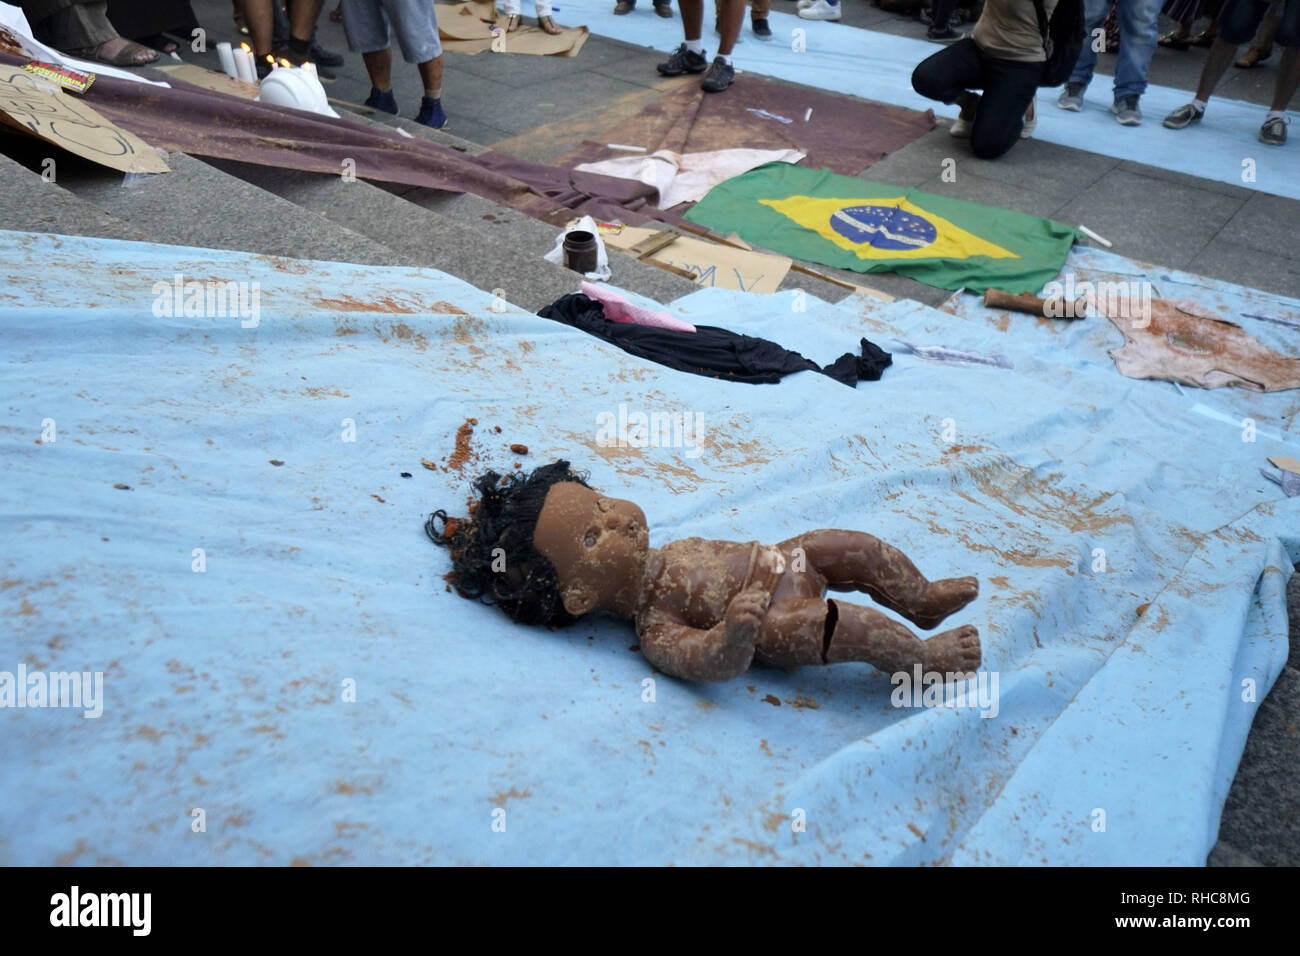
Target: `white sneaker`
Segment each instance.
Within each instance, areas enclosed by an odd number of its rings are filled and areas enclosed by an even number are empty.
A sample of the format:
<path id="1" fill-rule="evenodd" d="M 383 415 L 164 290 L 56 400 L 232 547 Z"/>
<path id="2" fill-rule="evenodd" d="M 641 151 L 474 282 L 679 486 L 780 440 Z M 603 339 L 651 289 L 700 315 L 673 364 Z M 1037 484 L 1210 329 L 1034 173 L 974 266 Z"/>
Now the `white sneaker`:
<path id="1" fill-rule="evenodd" d="M 814 0 L 809 5 L 798 10 L 798 16 L 803 19 L 814 20 L 839 21 L 841 17 L 841 11 L 839 3 L 831 4 L 824 0 Z"/>
<path id="2" fill-rule="evenodd" d="M 1036 104 L 1034 104 L 1033 115 L 1023 121 L 1022 129 L 1020 133 L 1020 138 L 1025 139 L 1030 138 L 1035 131 L 1037 123 L 1036 108 Z"/>
<path id="3" fill-rule="evenodd" d="M 815 0 L 798 0 L 797 7 L 798 10 L 802 10 L 807 8 L 817 1 Z"/>
<path id="4" fill-rule="evenodd" d="M 972 122 L 963 119 L 959 117 L 953 121 L 949 131 L 951 136 L 958 138 L 969 138 L 971 134 Z"/>

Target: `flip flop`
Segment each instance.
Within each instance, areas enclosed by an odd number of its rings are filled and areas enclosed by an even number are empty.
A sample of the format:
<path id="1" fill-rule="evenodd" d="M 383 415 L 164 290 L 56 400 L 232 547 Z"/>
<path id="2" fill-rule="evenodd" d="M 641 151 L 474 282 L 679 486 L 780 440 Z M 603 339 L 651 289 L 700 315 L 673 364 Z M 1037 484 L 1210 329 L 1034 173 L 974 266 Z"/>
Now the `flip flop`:
<path id="1" fill-rule="evenodd" d="M 1158 45 L 1165 47 L 1183 51 L 1189 50 L 1191 44 L 1191 36 L 1187 33 L 1180 33 L 1176 31 L 1170 31 L 1170 32 L 1158 38 Z"/>
<path id="2" fill-rule="evenodd" d="M 1219 35 L 1218 30 L 1214 30 L 1207 28 L 1190 39 L 1191 46 L 1206 48 L 1210 47 Z"/>
<path id="3" fill-rule="evenodd" d="M 555 23 L 552 16 L 543 16 L 538 18 L 538 26 L 546 33 L 552 35 L 558 35 L 562 33 L 562 28 Z"/>

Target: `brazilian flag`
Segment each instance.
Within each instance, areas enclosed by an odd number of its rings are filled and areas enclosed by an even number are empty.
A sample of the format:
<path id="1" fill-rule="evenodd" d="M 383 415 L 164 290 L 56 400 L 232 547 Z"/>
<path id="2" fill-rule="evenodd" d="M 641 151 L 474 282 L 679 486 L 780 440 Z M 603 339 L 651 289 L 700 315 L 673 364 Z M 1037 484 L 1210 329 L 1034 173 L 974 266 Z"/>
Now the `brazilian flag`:
<path id="1" fill-rule="evenodd" d="M 1075 228 L 1035 216 L 782 163 L 770 163 L 718 184 L 684 218 L 725 234 L 736 233 L 746 241 L 798 259 L 860 272 L 895 272 L 936 287 L 977 291 L 994 288 L 1016 293 L 1037 291 L 1057 276 L 1078 233 Z"/>

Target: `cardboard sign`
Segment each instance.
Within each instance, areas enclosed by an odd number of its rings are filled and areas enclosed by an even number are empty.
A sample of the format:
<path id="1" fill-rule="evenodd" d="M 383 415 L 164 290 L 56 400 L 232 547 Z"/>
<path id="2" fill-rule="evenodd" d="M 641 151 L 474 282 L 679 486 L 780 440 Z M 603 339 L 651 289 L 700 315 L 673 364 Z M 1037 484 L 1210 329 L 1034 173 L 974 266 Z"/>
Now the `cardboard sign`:
<path id="1" fill-rule="evenodd" d="M 97 163 L 128 173 L 157 173 L 171 171 L 154 149 L 135 135 L 113 124 L 82 101 L 70 97 L 53 82 L 19 68 L 0 65 L 0 121 Z"/>
<path id="2" fill-rule="evenodd" d="M 256 100 L 260 91 L 259 86 L 230 77 L 224 73 L 206 69 L 195 64 L 168 64 L 156 68 L 176 79 L 202 88 L 248 100 Z"/>
<path id="3" fill-rule="evenodd" d="M 587 27 L 561 28 L 561 34 L 551 35 L 537 27 L 524 26 L 521 22 L 515 33 L 505 33 L 507 17 L 496 17 L 495 0 L 472 0 L 450 12 L 439 12 L 439 34 L 444 50 L 469 55 L 485 52 L 575 57 L 586 42 L 589 32 Z"/>
<path id="4" fill-rule="evenodd" d="M 773 293 L 777 290 L 791 266 L 791 260 L 787 257 L 735 248 L 686 236 L 677 236 L 663 244 L 664 235 L 654 228 L 626 226 L 607 231 L 602 224 L 601 235 L 607 244 L 614 248 L 635 253 L 640 249 L 651 249 L 645 259 L 675 267 L 687 273 L 697 285 L 757 293 Z M 655 244 L 656 236 L 661 244 Z"/>

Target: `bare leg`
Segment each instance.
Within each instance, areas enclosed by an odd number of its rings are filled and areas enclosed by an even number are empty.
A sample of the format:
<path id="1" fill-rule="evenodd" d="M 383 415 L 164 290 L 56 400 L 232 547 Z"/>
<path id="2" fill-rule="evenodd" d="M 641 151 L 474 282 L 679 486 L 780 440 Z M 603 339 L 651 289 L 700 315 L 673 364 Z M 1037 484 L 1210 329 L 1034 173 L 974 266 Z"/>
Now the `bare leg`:
<path id="1" fill-rule="evenodd" d="M 962 673 L 975 671 L 981 663 L 981 650 L 977 628 L 967 625 L 943 632 L 926 640 L 921 640 L 904 626 L 874 609 L 839 601 L 828 601 L 835 617 L 832 634 L 824 656 L 827 664 L 849 661 L 866 662 L 889 674 L 910 670 L 918 663 L 925 672 Z"/>
<path id="2" fill-rule="evenodd" d="M 1217 84 L 1236 57 L 1237 46 L 1218 36 L 1211 46 L 1195 97 L 1203 102 L 1208 102 Z"/>
<path id="3" fill-rule="evenodd" d="M 715 0 L 721 7 L 719 22 L 721 29 L 721 37 L 719 43 L 719 54 L 730 56 L 743 26 L 746 5 L 744 0 Z"/>
<path id="4" fill-rule="evenodd" d="M 1285 48 L 1280 62 L 1274 97 L 1271 110 L 1286 110 L 1296 92 L 1300 79 L 1300 47 Z M 1300 0 L 1292 0 L 1292 2 L 1300 2 Z"/>
<path id="5" fill-rule="evenodd" d="M 441 54 L 439 56 L 419 64 L 418 69 L 426 91 L 441 89 L 443 70 L 443 60 Z"/>
<path id="6" fill-rule="evenodd" d="M 934 628 L 948 616 L 966 605 L 978 595 L 978 580 L 973 577 L 953 578 L 930 582 L 901 551 L 869 534 L 837 530 L 821 530 L 805 533 L 778 546 L 788 554 L 801 547 L 809 566 L 825 577 L 828 587 L 834 590 L 857 590 L 869 595 L 878 603 L 902 615 L 926 631 Z"/>
<path id="7" fill-rule="evenodd" d="M 321 10 L 322 0 L 290 0 L 289 9 L 291 32 L 291 37 L 304 41 L 309 41 Z"/>
<path id="8" fill-rule="evenodd" d="M 255 59 L 260 63 L 271 53 L 273 21 L 271 7 L 271 0 L 241 0 L 244 18 L 250 32 Z"/>
<path id="9" fill-rule="evenodd" d="M 391 89 L 391 69 L 392 59 L 391 48 L 363 54 L 363 60 L 371 80 L 372 86 L 384 93 Z"/>
<path id="10" fill-rule="evenodd" d="M 703 0 L 679 0 L 679 7 L 682 19 L 684 32 L 684 39 L 688 41 L 700 39 L 702 34 L 703 8 Z"/>

